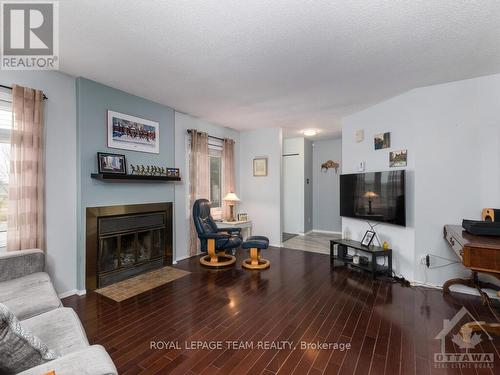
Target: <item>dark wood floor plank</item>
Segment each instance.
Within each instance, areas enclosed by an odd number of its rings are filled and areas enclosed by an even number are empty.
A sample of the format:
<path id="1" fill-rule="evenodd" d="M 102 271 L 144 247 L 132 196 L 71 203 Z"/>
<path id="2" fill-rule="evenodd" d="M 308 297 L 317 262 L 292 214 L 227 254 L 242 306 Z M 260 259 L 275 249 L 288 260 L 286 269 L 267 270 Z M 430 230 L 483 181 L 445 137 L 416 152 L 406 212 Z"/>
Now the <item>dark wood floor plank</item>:
<path id="1" fill-rule="evenodd" d="M 120 303 L 92 292 L 80 297 L 72 296 L 63 300 L 64 305 L 74 308 L 81 319 L 91 343 L 104 345 L 121 374 L 219 374 L 297 374 L 354 374 L 358 375 L 429 374 L 497 374 L 500 368 L 500 339 L 484 340 L 473 350 L 495 353 L 495 368 L 437 368 L 433 356 L 441 350 L 440 341 L 433 339 L 442 328 L 444 319 L 451 319 L 464 305 L 478 319 L 491 320 L 491 316 L 478 297 L 454 293 L 443 295 L 441 291 L 422 288 L 406 288 L 388 281 L 371 279 L 370 275 L 344 268 L 330 269 L 328 257 L 322 254 L 273 248 L 264 254 L 271 262 L 271 268 L 264 271 L 250 271 L 242 269 L 239 263 L 247 254 L 238 253 L 238 266 L 224 270 L 209 270 L 200 266 L 197 257 L 183 261 L 175 266 L 190 271 L 189 275 Z M 254 347 L 236 349 L 225 346 L 220 349 L 187 349 L 184 342 L 252 342 Z M 300 341 L 308 343 L 350 343 L 352 348 L 345 351 L 300 348 Z M 290 341 L 294 349 L 258 348 L 257 342 Z M 180 348 L 153 349 L 150 342 L 178 342 Z M 446 351 L 457 352 L 462 350 L 446 339 Z"/>

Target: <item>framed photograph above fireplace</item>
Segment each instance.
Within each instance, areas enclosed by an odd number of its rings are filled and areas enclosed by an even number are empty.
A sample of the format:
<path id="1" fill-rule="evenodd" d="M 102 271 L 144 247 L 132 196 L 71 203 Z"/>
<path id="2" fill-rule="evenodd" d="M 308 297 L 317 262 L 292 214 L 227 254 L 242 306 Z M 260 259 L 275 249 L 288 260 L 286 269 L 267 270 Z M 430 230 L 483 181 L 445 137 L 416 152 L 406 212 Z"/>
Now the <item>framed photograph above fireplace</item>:
<path id="1" fill-rule="evenodd" d="M 135 151 L 159 154 L 159 122 L 149 120 L 109 110 L 108 109 L 107 120 L 107 147 Z"/>
<path id="2" fill-rule="evenodd" d="M 97 153 L 98 168 L 98 172 L 101 173 L 126 174 L 126 162 L 125 155 L 118 154 L 104 153 Z"/>

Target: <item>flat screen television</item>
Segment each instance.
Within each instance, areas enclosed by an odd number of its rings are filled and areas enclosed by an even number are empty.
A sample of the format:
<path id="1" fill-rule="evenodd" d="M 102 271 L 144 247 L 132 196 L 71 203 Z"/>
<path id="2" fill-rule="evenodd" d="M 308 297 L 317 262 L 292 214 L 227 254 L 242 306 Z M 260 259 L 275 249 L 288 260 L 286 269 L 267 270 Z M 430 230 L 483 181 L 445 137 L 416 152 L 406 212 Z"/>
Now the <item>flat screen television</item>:
<path id="1" fill-rule="evenodd" d="M 376 172 L 353 174 L 345 174 L 340 176 L 340 216 L 346 217 L 393 224 L 395 225 L 406 226 L 405 191 L 405 170 L 391 171 Z"/>

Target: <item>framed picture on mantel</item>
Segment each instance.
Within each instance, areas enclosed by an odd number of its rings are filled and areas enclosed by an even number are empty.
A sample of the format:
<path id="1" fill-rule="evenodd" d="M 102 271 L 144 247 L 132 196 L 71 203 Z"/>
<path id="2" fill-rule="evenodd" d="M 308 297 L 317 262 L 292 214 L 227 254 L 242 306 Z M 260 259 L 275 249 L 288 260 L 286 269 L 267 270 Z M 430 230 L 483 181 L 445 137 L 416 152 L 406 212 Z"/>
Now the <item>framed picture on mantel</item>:
<path id="1" fill-rule="evenodd" d="M 97 154 L 98 168 L 98 172 L 101 173 L 126 174 L 126 162 L 125 155 L 105 153 L 98 152 Z"/>
<path id="2" fill-rule="evenodd" d="M 121 113 L 109 110 L 107 111 L 107 146 L 111 148 L 121 149 L 149 153 L 159 153 L 159 144 L 160 140 L 159 127 L 159 122 L 149 120 Z"/>

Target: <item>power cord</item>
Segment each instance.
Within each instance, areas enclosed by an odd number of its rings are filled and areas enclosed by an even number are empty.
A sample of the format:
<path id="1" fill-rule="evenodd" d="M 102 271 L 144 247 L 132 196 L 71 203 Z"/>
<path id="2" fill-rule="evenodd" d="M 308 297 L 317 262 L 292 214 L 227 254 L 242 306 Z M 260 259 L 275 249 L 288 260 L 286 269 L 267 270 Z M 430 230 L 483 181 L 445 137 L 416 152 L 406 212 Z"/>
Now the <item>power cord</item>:
<path id="1" fill-rule="evenodd" d="M 426 264 L 428 269 L 437 269 L 446 267 L 454 264 L 461 263 L 461 261 L 453 260 L 444 257 L 438 256 L 440 255 L 427 254 L 427 259 Z M 448 263 L 440 265 L 434 266 L 430 266 L 430 257 L 436 258 L 448 261 Z"/>

